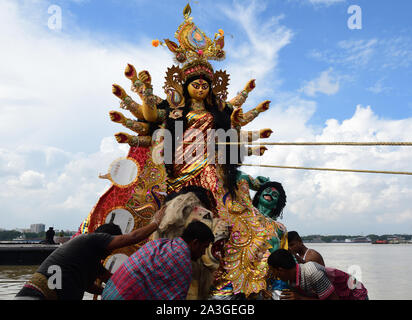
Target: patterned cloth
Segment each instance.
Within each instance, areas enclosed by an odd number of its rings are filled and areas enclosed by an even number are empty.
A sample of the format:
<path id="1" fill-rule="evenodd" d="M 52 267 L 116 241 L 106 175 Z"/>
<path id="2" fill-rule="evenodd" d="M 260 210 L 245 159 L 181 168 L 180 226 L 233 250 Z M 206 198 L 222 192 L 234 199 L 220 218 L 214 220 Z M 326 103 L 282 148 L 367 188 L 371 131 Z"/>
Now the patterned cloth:
<path id="1" fill-rule="evenodd" d="M 363 300 L 368 299 L 366 287 L 364 287 L 362 283 L 358 282 L 348 274 L 340 270 L 332 268 L 326 268 L 319 264 L 314 262 L 308 262 L 304 264 L 296 264 L 296 287 L 305 293 L 318 298 L 322 300 L 326 299 L 335 291 L 340 299 L 349 300 Z"/>
<path id="2" fill-rule="evenodd" d="M 115 272 L 108 282 L 102 294 L 102 300 L 181 300 L 186 298 L 191 281 L 192 275 L 191 255 L 189 247 L 182 238 L 177 238 L 173 239 L 159 239 L 147 243 L 136 252 L 122 265 Z"/>

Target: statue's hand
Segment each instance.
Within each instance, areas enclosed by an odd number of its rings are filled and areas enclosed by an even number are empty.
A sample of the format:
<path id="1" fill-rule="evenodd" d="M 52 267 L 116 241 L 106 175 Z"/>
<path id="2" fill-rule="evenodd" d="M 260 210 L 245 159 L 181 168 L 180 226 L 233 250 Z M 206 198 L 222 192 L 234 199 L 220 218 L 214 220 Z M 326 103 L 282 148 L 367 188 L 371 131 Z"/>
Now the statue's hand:
<path id="1" fill-rule="evenodd" d="M 244 88 L 244 90 L 248 92 L 249 93 L 256 87 L 255 80 L 256 79 L 252 79 L 251 81 L 250 79 Z"/>
<path id="2" fill-rule="evenodd" d="M 265 101 L 259 104 L 256 108 L 256 110 L 260 113 L 265 111 L 269 109 L 269 105 L 271 101 L 267 100 L 265 100 Z"/>
<path id="3" fill-rule="evenodd" d="M 261 129 L 259 133 L 260 134 L 260 138 L 269 138 L 270 136 L 273 132 L 271 129 L 267 128 L 263 129 Z"/>
<path id="4" fill-rule="evenodd" d="M 113 84 L 112 86 L 112 90 L 113 94 L 117 96 L 119 98 L 123 100 L 124 99 L 127 97 L 127 94 L 124 89 L 120 86 L 116 84 Z"/>
<path id="5" fill-rule="evenodd" d="M 249 147 L 248 150 L 248 156 L 256 155 L 260 156 L 264 156 L 263 155 L 267 149 L 265 146 L 258 146 L 254 147 Z"/>
<path id="6" fill-rule="evenodd" d="M 243 119 L 244 117 L 242 108 L 238 108 L 234 110 L 231 115 L 231 122 L 234 127 L 241 126 L 244 119 Z"/>
<path id="7" fill-rule="evenodd" d="M 144 83 L 145 87 L 147 88 L 151 88 L 151 77 L 149 73 L 149 72 L 144 70 L 144 71 L 139 72 L 138 77 L 139 80 Z"/>
<path id="8" fill-rule="evenodd" d="M 126 77 L 132 81 L 133 82 L 137 80 L 137 73 L 133 65 L 129 64 L 128 63 L 124 73 Z"/>
<path id="9" fill-rule="evenodd" d="M 131 140 L 132 136 L 130 134 L 119 132 L 121 133 L 117 133 L 116 132 L 115 137 L 118 143 L 127 143 Z"/>
<path id="10" fill-rule="evenodd" d="M 263 184 L 268 182 L 270 181 L 269 177 L 258 176 L 256 179 L 260 182 L 259 183 L 263 185 Z"/>
<path id="11" fill-rule="evenodd" d="M 124 124 L 126 120 L 123 114 L 117 111 L 110 111 L 109 113 L 111 120 L 111 121 Z"/>

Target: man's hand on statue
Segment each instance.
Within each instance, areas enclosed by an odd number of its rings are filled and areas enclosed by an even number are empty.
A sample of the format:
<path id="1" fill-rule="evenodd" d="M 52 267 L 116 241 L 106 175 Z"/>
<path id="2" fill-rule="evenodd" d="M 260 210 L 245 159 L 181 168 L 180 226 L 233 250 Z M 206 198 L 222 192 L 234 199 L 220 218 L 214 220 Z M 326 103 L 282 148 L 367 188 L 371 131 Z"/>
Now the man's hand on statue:
<path id="1" fill-rule="evenodd" d="M 117 123 L 121 123 L 123 124 L 126 120 L 123 114 L 117 111 L 110 111 L 109 113 L 111 120 L 112 121 Z"/>
<path id="2" fill-rule="evenodd" d="M 271 101 L 267 100 L 259 104 L 256 108 L 256 110 L 260 113 L 265 111 L 269 109 L 269 106 Z"/>
<path id="3" fill-rule="evenodd" d="M 268 290 L 264 289 L 261 291 L 263 299 L 266 300 L 272 300 L 272 293 Z"/>
<path id="4" fill-rule="evenodd" d="M 117 133 L 116 132 L 115 137 L 118 143 L 128 143 L 132 137 L 130 134 L 119 132 L 121 133 Z"/>
<path id="5" fill-rule="evenodd" d="M 300 295 L 293 291 L 282 291 L 282 294 L 280 296 L 280 300 L 300 300 Z"/>
<path id="6" fill-rule="evenodd" d="M 166 206 L 165 204 L 164 206 L 163 206 L 155 213 L 153 217 L 153 221 L 158 225 L 156 226 L 159 226 L 165 214 Z"/>
<path id="7" fill-rule="evenodd" d="M 261 129 L 259 133 L 260 133 L 260 138 L 269 138 L 270 136 L 273 132 L 271 129 L 267 128 L 263 129 Z"/>
<path id="8" fill-rule="evenodd" d="M 144 71 L 139 72 L 138 79 L 142 82 L 143 82 L 146 88 L 151 88 L 151 77 L 149 73 L 149 72 L 144 70 Z"/>
<path id="9" fill-rule="evenodd" d="M 255 81 L 257 80 L 253 79 L 251 80 L 249 80 L 244 89 L 246 91 L 249 93 L 256 87 Z"/>

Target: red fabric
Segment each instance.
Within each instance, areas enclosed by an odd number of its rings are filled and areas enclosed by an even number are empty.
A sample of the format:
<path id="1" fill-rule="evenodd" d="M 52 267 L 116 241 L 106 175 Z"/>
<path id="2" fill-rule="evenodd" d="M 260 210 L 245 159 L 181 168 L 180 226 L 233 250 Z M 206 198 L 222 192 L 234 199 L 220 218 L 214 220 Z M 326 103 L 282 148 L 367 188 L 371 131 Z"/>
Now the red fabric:
<path id="1" fill-rule="evenodd" d="M 126 188 L 121 188 L 113 185 L 102 195 L 93 209 L 92 208 L 90 222 L 88 228 L 89 232 L 93 232 L 97 227 L 104 223 L 104 220 L 107 214 L 116 207 L 125 205 L 134 193 L 135 183 Z M 136 160 L 139 165 L 142 171 L 148 158 L 149 154 L 149 148 L 137 147 L 131 147 L 129 151 L 128 156 Z"/>

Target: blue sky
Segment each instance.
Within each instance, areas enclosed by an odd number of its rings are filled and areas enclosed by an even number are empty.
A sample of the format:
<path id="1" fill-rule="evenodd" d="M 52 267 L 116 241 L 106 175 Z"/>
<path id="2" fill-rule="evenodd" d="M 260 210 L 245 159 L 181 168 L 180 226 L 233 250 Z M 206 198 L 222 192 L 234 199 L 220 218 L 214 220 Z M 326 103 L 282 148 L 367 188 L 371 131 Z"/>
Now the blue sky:
<path id="1" fill-rule="evenodd" d="M 172 38 L 182 19 L 182 12 L 187 1 L 106 0 L 38 1 L 4 1 L 0 2 L 0 38 L 4 52 L 0 64 L 0 182 L 6 187 L 0 193 L 0 202 L 4 208 L 0 221 L 0 228 L 28 227 L 32 223 L 45 223 L 59 228 L 75 230 L 109 185 L 96 177 L 106 171 L 111 161 L 127 153 L 127 147 L 116 143 L 112 135 L 122 129 L 108 119 L 108 110 L 119 110 L 117 99 L 111 93 L 111 83 L 118 83 L 128 90 L 130 86 L 122 74 L 127 62 L 151 72 L 155 88 L 160 96 L 165 69 L 174 63 L 166 49 L 151 47 L 151 39 Z M 246 110 L 267 99 L 272 101 L 269 111 L 249 125 L 250 130 L 269 126 L 274 132 L 269 141 L 412 141 L 412 88 L 410 84 L 412 69 L 412 26 L 410 21 L 411 1 L 288 0 L 258 1 L 202 1 L 190 1 L 194 22 L 210 36 L 222 28 L 225 32 L 226 61 L 214 63 L 216 69 L 226 69 L 231 75 L 230 95 L 236 94 L 250 78 L 256 78 L 257 87 L 248 100 Z M 288 194 L 288 201 L 283 221 L 289 229 L 299 230 L 304 234 L 410 233 L 412 229 L 412 210 L 409 203 L 412 196 L 412 180 L 407 176 L 307 172 L 287 170 L 246 168 L 252 175 L 267 175 L 283 184 Z M 252 158 L 247 162 L 279 165 L 410 171 L 411 153 L 408 148 L 279 147 L 268 150 L 262 158 Z M 362 30 L 348 29 L 348 7 L 358 5 L 362 11 Z M 62 30 L 51 30 L 47 24 L 51 16 L 47 9 L 56 4 L 62 12 Z"/>

